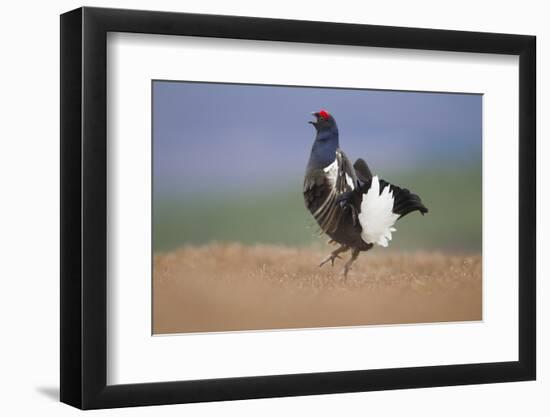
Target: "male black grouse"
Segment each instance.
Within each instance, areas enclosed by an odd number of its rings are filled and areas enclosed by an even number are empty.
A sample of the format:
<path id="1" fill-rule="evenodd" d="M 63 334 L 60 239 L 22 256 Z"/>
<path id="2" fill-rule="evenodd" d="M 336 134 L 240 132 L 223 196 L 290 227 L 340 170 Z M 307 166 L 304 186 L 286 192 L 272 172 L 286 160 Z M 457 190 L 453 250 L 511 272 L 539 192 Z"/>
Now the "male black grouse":
<path id="1" fill-rule="evenodd" d="M 418 195 L 412 193 L 408 190 L 391 184 L 373 175 L 364 159 L 357 159 L 353 166 L 339 146 L 339 137 L 338 128 L 334 118 L 325 109 L 313 114 L 315 121 L 309 121 L 317 130 L 306 171 L 303 190 L 305 205 L 317 222 L 321 230 L 340 246 L 321 262 L 319 267 L 330 261 L 332 265 L 339 254 L 351 249 L 351 257 L 345 264 L 343 272 L 345 278 L 361 251 L 367 251 L 376 244 L 386 248 L 395 230 L 394 225 L 397 220 L 415 210 L 425 215 L 428 211 Z"/>

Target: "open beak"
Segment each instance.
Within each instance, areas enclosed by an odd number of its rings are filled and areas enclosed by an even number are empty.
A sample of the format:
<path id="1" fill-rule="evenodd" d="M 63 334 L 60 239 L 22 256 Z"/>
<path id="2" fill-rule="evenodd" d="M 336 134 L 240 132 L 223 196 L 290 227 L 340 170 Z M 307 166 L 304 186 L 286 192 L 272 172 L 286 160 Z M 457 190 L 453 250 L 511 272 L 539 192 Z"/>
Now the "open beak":
<path id="1" fill-rule="evenodd" d="M 316 112 L 312 112 L 311 115 L 315 117 L 315 121 L 309 121 L 307 122 L 313 125 L 316 126 L 318 121 L 318 115 L 320 115 Z"/>

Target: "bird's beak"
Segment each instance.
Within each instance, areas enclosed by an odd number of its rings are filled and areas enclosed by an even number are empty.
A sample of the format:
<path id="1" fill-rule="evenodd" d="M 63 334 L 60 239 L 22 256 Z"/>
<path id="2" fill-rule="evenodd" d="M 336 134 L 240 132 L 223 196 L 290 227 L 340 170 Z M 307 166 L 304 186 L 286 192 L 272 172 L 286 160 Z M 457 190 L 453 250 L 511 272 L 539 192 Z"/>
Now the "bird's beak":
<path id="1" fill-rule="evenodd" d="M 309 121 L 307 122 L 313 125 L 316 126 L 318 121 L 318 114 L 319 113 L 315 112 L 310 113 L 315 117 L 315 121 Z"/>

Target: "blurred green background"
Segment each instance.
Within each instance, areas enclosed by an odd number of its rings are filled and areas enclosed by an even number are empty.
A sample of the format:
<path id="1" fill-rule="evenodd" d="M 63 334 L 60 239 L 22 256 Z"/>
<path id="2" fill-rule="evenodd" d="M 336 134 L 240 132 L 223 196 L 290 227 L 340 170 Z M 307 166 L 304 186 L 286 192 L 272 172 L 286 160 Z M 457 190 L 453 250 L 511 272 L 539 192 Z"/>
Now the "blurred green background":
<path id="1" fill-rule="evenodd" d="M 322 107 L 334 114 L 340 129 L 340 145 L 352 160 L 361 157 L 366 159 L 374 173 L 394 184 L 407 188 L 420 195 L 429 212 L 425 217 L 415 212 L 400 220 L 388 250 L 436 250 L 466 252 L 481 252 L 482 237 L 481 95 L 283 87 L 155 81 L 153 92 L 153 243 L 155 252 L 163 252 L 188 244 L 206 244 L 213 241 L 291 245 L 323 244 L 328 238 L 318 235 L 318 229 L 304 205 L 302 193 L 303 175 L 314 136 L 309 113 Z"/>
<path id="2" fill-rule="evenodd" d="M 167 251 L 185 243 L 204 244 L 212 241 L 231 242 L 237 240 L 246 244 L 267 243 L 289 245 L 309 245 L 327 241 L 326 237 L 319 235 L 312 217 L 304 207 L 300 178 L 296 187 L 265 192 L 258 190 L 233 196 L 224 194 L 203 196 L 187 200 L 183 197 L 159 201 L 154 208 L 154 251 Z M 482 221 L 481 204 L 482 188 L 480 167 L 458 171 L 442 169 L 436 171 L 395 173 L 386 179 L 410 188 L 420 195 L 430 212 L 424 217 L 417 213 L 411 214 L 398 221 L 389 250 L 434 249 L 448 251 L 480 251 L 482 239 L 481 231 Z"/>

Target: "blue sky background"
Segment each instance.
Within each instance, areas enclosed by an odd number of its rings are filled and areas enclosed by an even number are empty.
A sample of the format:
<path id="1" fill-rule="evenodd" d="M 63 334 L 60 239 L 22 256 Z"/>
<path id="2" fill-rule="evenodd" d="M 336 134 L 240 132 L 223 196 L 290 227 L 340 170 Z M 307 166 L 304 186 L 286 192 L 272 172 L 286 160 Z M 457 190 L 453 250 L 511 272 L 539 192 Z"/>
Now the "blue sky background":
<path id="1" fill-rule="evenodd" d="M 214 231 L 203 239 L 192 234 L 184 222 L 198 220 L 185 211 L 198 202 L 216 200 L 221 198 L 261 200 L 260 195 L 292 192 L 301 205 L 301 190 L 304 171 L 315 134 L 313 126 L 307 123 L 311 118 L 311 112 L 326 108 L 335 118 L 340 130 L 340 145 L 352 160 L 362 156 L 375 173 L 392 182 L 406 181 L 416 175 L 424 175 L 423 181 L 433 181 L 434 186 L 425 185 L 428 191 L 440 188 L 439 198 L 450 198 L 445 194 L 452 185 L 436 184 L 437 177 L 469 175 L 476 179 L 475 187 L 479 192 L 471 204 L 479 208 L 478 221 L 481 217 L 482 95 L 269 86 L 153 81 L 153 176 L 155 215 L 154 222 L 159 228 L 157 243 L 162 248 L 190 242 L 219 239 Z M 173 230 L 169 245 L 163 237 L 168 230 Z M 165 207 L 171 201 L 180 204 L 171 211 Z M 258 236 L 250 241 L 269 241 L 269 236 Z M 469 188 L 465 182 L 456 188 Z M 414 184 L 403 184 L 416 191 Z M 179 230 L 182 236 L 178 238 L 175 230 Z M 233 239 L 230 234 L 221 238 Z"/>
<path id="2" fill-rule="evenodd" d="M 193 191 L 203 192 L 220 186 L 232 188 L 264 186 L 269 183 L 285 184 L 297 175 L 303 174 L 314 136 L 314 128 L 306 122 L 311 119 L 310 112 L 324 108 L 335 116 L 340 132 L 340 145 L 350 158 L 364 157 L 375 172 L 382 174 L 387 171 L 406 170 L 423 165 L 460 165 L 470 162 L 479 163 L 481 158 L 481 95 L 476 95 L 285 87 L 156 81 L 154 85 L 154 168 L 155 190 L 159 195 Z"/>

